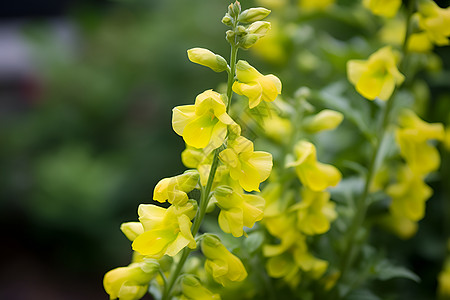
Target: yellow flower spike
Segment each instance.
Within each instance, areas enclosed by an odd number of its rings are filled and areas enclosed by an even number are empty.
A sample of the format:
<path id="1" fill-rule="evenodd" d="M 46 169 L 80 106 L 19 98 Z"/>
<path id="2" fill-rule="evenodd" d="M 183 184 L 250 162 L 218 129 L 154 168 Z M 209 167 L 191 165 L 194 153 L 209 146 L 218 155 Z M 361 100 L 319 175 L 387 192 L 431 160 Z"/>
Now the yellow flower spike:
<path id="1" fill-rule="evenodd" d="M 399 0 L 364 0 L 363 3 L 364 6 L 372 11 L 372 13 L 376 15 L 381 16 L 388 18 L 390 18 L 394 17 L 397 13 L 403 1 Z"/>
<path id="2" fill-rule="evenodd" d="M 199 64 L 208 67 L 216 72 L 222 72 L 227 70 L 228 66 L 227 62 L 222 56 L 215 54 L 209 50 L 202 48 L 192 48 L 187 51 L 188 57 L 191 62 Z"/>
<path id="3" fill-rule="evenodd" d="M 181 281 L 181 289 L 182 295 L 181 299 L 186 300 L 220 300 L 221 298 L 219 294 L 215 294 L 210 291 L 204 287 L 202 285 L 200 281 L 197 277 L 193 275 L 187 274 L 182 277 L 180 281 Z"/>
<path id="4" fill-rule="evenodd" d="M 154 189 L 153 199 L 159 202 L 163 203 L 167 201 L 172 204 L 179 205 L 184 205 L 188 200 L 187 193 L 193 190 L 197 186 L 200 176 L 197 170 L 189 170 L 184 173 L 180 175 L 160 180 Z"/>
<path id="5" fill-rule="evenodd" d="M 328 231 L 330 227 L 330 222 L 334 220 L 337 216 L 334 203 L 329 201 L 331 195 L 327 192 L 316 192 L 304 187 L 301 191 L 302 201 L 298 203 L 290 208 L 292 210 L 297 212 L 297 228 L 305 234 L 310 235 L 321 234 Z"/>
<path id="6" fill-rule="evenodd" d="M 228 125 L 236 127 L 238 126 L 226 112 L 226 106 L 221 95 L 211 90 L 207 90 L 196 97 L 195 105 L 190 105 L 178 106 L 173 109 L 172 126 L 174 130 L 178 135 L 182 136 L 185 142 L 190 146 L 197 148 L 204 148 L 209 145 L 214 149 L 222 145 L 228 132 L 227 127 Z"/>
<path id="7" fill-rule="evenodd" d="M 425 202 L 431 197 L 433 190 L 427 185 L 423 181 L 419 176 L 415 174 L 406 166 L 399 170 L 398 182 L 388 186 L 386 193 L 393 199 L 389 209 L 394 216 L 404 217 L 412 221 L 418 221 L 424 217 L 425 213 Z"/>
<path id="8" fill-rule="evenodd" d="M 214 280 L 224 286 L 228 286 L 235 282 L 243 281 L 247 277 L 247 273 L 240 259 L 228 251 L 216 236 L 210 235 L 205 235 L 201 243 L 201 249 L 206 258 L 205 267 L 206 271 L 211 274 Z"/>
<path id="9" fill-rule="evenodd" d="M 336 186 L 341 179 L 342 175 L 338 169 L 331 165 L 318 162 L 316 158 L 316 149 L 313 144 L 304 140 L 300 140 L 295 146 L 294 150 L 297 160 L 294 162 L 287 164 L 287 167 L 294 167 L 299 178 L 303 185 L 314 191 L 322 191 L 331 186 Z"/>
<path id="10" fill-rule="evenodd" d="M 435 147 L 434 147 L 426 142 L 432 139 L 443 140 L 445 136 L 444 126 L 440 123 L 428 123 L 422 120 L 411 110 L 405 110 L 400 114 L 399 121 L 400 128 L 396 129 L 396 141 L 400 149 L 401 154 L 413 172 L 419 175 L 425 175 L 438 169 L 440 164 L 440 158 L 439 153 Z"/>
<path id="11" fill-rule="evenodd" d="M 238 81 L 234 82 L 232 89 L 237 94 L 246 96 L 249 100 L 249 107 L 252 108 L 256 107 L 262 100 L 268 102 L 273 102 L 281 92 L 282 86 L 281 81 L 275 76 L 271 74 L 269 75 L 263 75 L 245 61 L 239 60 L 236 66 L 236 76 Z"/>
<path id="12" fill-rule="evenodd" d="M 448 37 L 450 36 L 450 7 L 444 9 L 439 7 L 434 1 L 428 0 L 423 0 L 419 2 L 418 12 L 417 17 L 418 15 L 419 27 L 425 31 L 429 39 L 436 45 L 441 46 L 448 45 L 449 43 Z"/>
<path id="13" fill-rule="evenodd" d="M 135 238 L 144 232 L 144 229 L 141 223 L 139 222 L 126 222 L 128 223 L 123 223 L 120 228 L 121 230 L 124 234 L 130 241 L 134 241 Z"/>
<path id="14" fill-rule="evenodd" d="M 326 9 L 332 5 L 335 1 L 336 0 L 299 0 L 299 5 L 302 10 L 311 11 L 325 10 Z"/>
<path id="15" fill-rule="evenodd" d="M 268 178 L 272 169 L 273 164 L 272 159 L 272 155 L 269 153 L 261 151 L 254 151 L 253 143 L 244 137 L 241 136 L 228 142 L 228 148 L 222 151 L 219 155 L 219 157 L 223 163 L 229 167 L 230 171 L 230 175 L 233 180 L 237 180 L 243 189 L 249 192 L 252 191 L 259 191 L 259 184 Z"/>
<path id="16" fill-rule="evenodd" d="M 156 261 L 147 259 L 139 263 L 133 263 L 126 267 L 122 267 L 114 269 L 106 273 L 104 277 L 103 284 L 106 292 L 110 295 L 110 299 L 131 300 L 137 300 L 142 298 L 147 292 L 150 281 L 154 278 L 158 271 L 159 265 Z"/>
<path id="17" fill-rule="evenodd" d="M 311 133 L 314 133 L 326 130 L 332 130 L 339 126 L 344 118 L 343 114 L 339 112 L 327 109 L 324 109 L 317 114 L 313 116 L 309 117 L 305 120 L 305 130 Z"/>
<path id="18" fill-rule="evenodd" d="M 214 198 L 221 210 L 218 218 L 219 226 L 224 232 L 229 233 L 236 237 L 240 237 L 244 234 L 243 227 L 253 227 L 254 223 L 262 219 L 265 201 L 261 196 L 240 193 L 227 186 L 220 186 L 215 189 Z"/>
<path id="19" fill-rule="evenodd" d="M 368 60 L 350 60 L 347 64 L 347 75 L 350 82 L 354 85 L 356 89 L 361 95 L 370 100 L 374 100 L 376 98 L 383 100 L 387 100 L 391 97 L 396 85 L 399 86 L 404 81 L 404 77 L 397 69 L 395 56 L 390 46 L 386 46 L 371 55 Z"/>
<path id="20" fill-rule="evenodd" d="M 192 249 L 196 248 L 196 243 L 190 230 L 192 225 L 190 221 L 195 215 L 197 207 L 194 200 L 188 202 L 183 206 L 171 206 L 167 209 L 150 204 L 148 205 L 141 204 L 138 209 L 139 219 L 145 231 L 134 240 L 132 246 L 133 250 L 152 258 L 160 258 L 164 255 L 174 256 L 182 249 L 187 246 Z"/>

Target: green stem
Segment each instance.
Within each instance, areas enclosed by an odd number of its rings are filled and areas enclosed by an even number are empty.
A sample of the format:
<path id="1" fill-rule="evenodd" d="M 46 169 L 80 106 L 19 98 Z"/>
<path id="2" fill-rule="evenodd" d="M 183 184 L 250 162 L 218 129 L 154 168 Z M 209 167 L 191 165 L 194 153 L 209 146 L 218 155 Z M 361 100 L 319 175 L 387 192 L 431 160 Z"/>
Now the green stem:
<path id="1" fill-rule="evenodd" d="M 195 237 L 199 230 L 205 215 L 210 198 L 211 191 L 215 176 L 219 163 L 219 158 L 220 148 L 215 150 L 211 167 L 206 186 L 202 191 L 199 204 L 199 208 L 195 219 L 191 229 L 192 235 Z M 171 294 L 172 289 L 178 278 L 189 255 L 193 250 L 189 248 L 185 247 L 182 251 L 181 257 L 177 264 L 176 269 L 171 273 L 169 281 L 164 290 L 162 300 L 168 300 Z M 228 101 L 227 106 L 227 112 L 229 111 L 232 95 L 232 87 L 234 80 L 238 47 L 233 44 L 231 48 L 230 69 L 228 73 L 227 97 Z"/>
<path id="2" fill-rule="evenodd" d="M 347 246 L 344 252 L 340 270 L 341 270 L 341 278 L 344 278 L 344 276 L 353 263 L 353 258 L 359 251 L 359 243 L 355 243 L 355 240 L 358 230 L 363 224 L 368 207 L 368 200 L 370 192 L 370 187 L 376 172 L 376 165 L 378 157 L 380 153 L 380 149 L 387 132 L 387 129 L 390 123 L 390 117 L 398 89 L 396 89 L 390 99 L 387 103 L 383 113 L 381 125 L 380 134 L 376 142 L 374 150 L 370 159 L 369 165 L 363 192 L 361 196 L 357 199 L 356 206 L 356 212 L 348 234 Z M 405 69 L 408 50 L 407 51 L 408 40 L 412 30 L 412 24 L 411 19 L 415 5 L 415 0 L 411 0 L 408 4 L 407 29 L 402 47 L 402 51 L 405 56 L 402 61 L 399 68 L 401 72 Z"/>

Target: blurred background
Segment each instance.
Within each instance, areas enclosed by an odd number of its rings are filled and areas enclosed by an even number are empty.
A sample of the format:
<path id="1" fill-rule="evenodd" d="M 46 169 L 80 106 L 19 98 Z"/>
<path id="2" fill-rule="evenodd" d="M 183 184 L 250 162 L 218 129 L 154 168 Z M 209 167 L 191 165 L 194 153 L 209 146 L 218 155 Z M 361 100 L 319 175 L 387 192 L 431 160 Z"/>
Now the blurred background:
<path id="1" fill-rule="evenodd" d="M 130 244 L 119 230 L 121 222 L 136 220 L 139 203 L 150 203 L 154 186 L 162 178 L 181 173 L 184 169 L 179 155 L 184 148 L 183 140 L 171 130 L 171 108 L 177 105 L 193 103 L 195 96 L 206 89 L 217 87 L 226 80 L 226 74 L 211 75 L 211 71 L 188 62 L 186 50 L 193 47 L 205 47 L 228 58 L 229 49 L 224 37 L 225 27 L 220 21 L 230 0 L 203 1 L 123 0 L 112 1 L 76 0 L 18 0 L 2 3 L 0 11 L 0 224 L 2 231 L 0 266 L 0 299 L 24 300 L 37 299 L 108 299 L 102 285 L 103 276 L 109 269 L 129 264 L 131 251 Z M 287 70 L 288 60 L 283 61 L 282 54 L 272 61 L 265 59 L 263 54 L 251 59 L 263 73 L 272 72 L 280 76 L 289 95 L 300 86 L 317 83 L 312 70 L 323 70 L 316 75 L 322 79 L 343 78 L 346 55 L 338 56 L 341 45 L 337 43 L 335 56 L 326 57 L 341 67 L 341 73 L 333 73 L 330 68 L 317 68 L 321 61 L 310 52 L 301 53 L 302 57 L 294 57 L 296 72 L 289 70 L 279 75 L 276 70 Z M 358 24 L 350 25 L 342 25 L 329 34 L 344 40 L 352 36 L 347 30 L 361 31 Z M 434 91 L 449 93 L 448 84 L 439 76 Z M 449 69 L 449 52 L 448 47 L 440 49 L 445 69 Z M 449 105 L 441 106 L 433 121 L 441 121 Z M 256 1 L 241 1 L 245 9 L 254 5 Z M 285 43 L 291 55 L 296 45 Z M 240 57 L 244 59 L 254 54 L 242 51 Z M 316 25 L 328 28 L 330 24 L 318 21 Z M 355 42 L 348 47 L 357 48 L 362 45 Z M 303 36 L 311 34 L 305 26 Z"/>

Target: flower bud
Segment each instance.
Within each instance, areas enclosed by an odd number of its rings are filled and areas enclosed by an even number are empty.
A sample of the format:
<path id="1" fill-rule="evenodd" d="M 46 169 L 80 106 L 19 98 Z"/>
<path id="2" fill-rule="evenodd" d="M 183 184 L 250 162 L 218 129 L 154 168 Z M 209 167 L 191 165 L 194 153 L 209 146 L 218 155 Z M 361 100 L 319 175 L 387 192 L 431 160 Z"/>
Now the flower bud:
<path id="1" fill-rule="evenodd" d="M 235 32 L 232 30 L 227 30 L 226 33 L 226 38 L 229 43 L 233 45 L 235 44 Z"/>
<path id="2" fill-rule="evenodd" d="M 325 109 L 315 115 L 310 117 L 305 120 L 305 130 L 311 133 L 315 133 L 320 131 L 329 130 L 335 129 L 342 121 L 344 117 L 342 113 L 336 111 Z"/>
<path id="3" fill-rule="evenodd" d="M 241 204 L 239 203 L 235 203 L 236 197 L 232 197 L 234 192 L 232 188 L 228 186 L 224 185 L 220 186 L 215 189 L 214 196 L 217 201 L 218 205 L 223 209 L 229 209 L 233 208 L 236 204 Z"/>
<path id="4" fill-rule="evenodd" d="M 247 34 L 247 35 L 243 37 L 240 44 L 241 48 L 245 49 L 249 49 L 251 47 L 258 41 L 259 37 L 257 34 Z"/>
<path id="5" fill-rule="evenodd" d="M 232 20 L 229 14 L 227 13 L 222 19 L 221 21 L 224 25 L 231 26 L 232 26 Z"/>
<path id="6" fill-rule="evenodd" d="M 185 274 L 181 279 L 181 289 L 184 297 L 188 299 L 205 300 L 219 300 L 221 299 L 219 294 L 214 294 L 203 286 L 196 276 L 189 274 Z"/>
<path id="7" fill-rule="evenodd" d="M 145 232 L 144 231 L 142 224 L 139 222 L 128 222 L 126 223 L 122 223 L 121 227 L 120 228 L 121 230 L 124 234 L 130 241 L 134 241 L 135 238 Z"/>
<path id="8" fill-rule="evenodd" d="M 187 51 L 189 60 L 192 62 L 208 67 L 216 72 L 222 72 L 226 70 L 228 66 L 225 59 L 219 55 L 215 54 L 209 50 L 202 48 L 193 48 Z"/>
<path id="9" fill-rule="evenodd" d="M 241 12 L 241 6 L 239 2 L 240 1 L 236 1 L 236 2 L 229 5 L 228 8 L 228 14 L 233 18 L 234 18 L 238 17 Z"/>
<path id="10" fill-rule="evenodd" d="M 240 14 L 238 20 L 243 23 L 251 23 L 257 21 L 259 21 L 263 19 L 269 15 L 271 11 L 265 8 L 261 7 L 256 7 L 258 8 L 251 8 L 244 11 Z"/>
<path id="11" fill-rule="evenodd" d="M 247 28 L 247 32 L 250 34 L 255 34 L 259 36 L 260 38 L 266 35 L 266 33 L 270 30 L 271 26 L 270 22 L 258 21 L 253 23 Z"/>

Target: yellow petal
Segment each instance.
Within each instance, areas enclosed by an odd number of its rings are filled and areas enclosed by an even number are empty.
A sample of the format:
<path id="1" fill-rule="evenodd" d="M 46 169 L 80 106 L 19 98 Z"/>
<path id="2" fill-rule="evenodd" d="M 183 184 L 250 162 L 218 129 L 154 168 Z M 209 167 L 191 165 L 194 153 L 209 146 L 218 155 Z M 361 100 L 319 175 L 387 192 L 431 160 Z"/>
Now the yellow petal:
<path id="1" fill-rule="evenodd" d="M 206 147 L 209 143 L 211 139 L 212 134 L 214 127 L 218 120 L 211 120 L 211 117 L 207 115 L 203 115 L 199 117 L 188 123 L 184 129 L 183 138 L 187 144 L 193 147 L 198 148 L 202 148 Z"/>
<path id="2" fill-rule="evenodd" d="M 269 176 L 271 172 L 273 164 L 272 159 L 272 155 L 269 153 L 261 151 L 255 151 L 250 157 L 248 161 L 249 164 L 256 168 L 260 176 L 260 182 L 262 182 L 266 180 Z"/>
<path id="3" fill-rule="evenodd" d="M 236 73 L 237 79 L 241 82 L 247 83 L 253 81 L 257 78 L 263 76 L 257 70 L 245 61 L 241 60 L 239 60 L 236 65 Z"/>
<path id="4" fill-rule="evenodd" d="M 191 120 L 195 118 L 195 106 L 193 105 L 186 105 L 182 106 L 178 106 L 173 109 L 172 124 L 173 129 L 178 135 L 182 136 L 185 127 Z"/>

